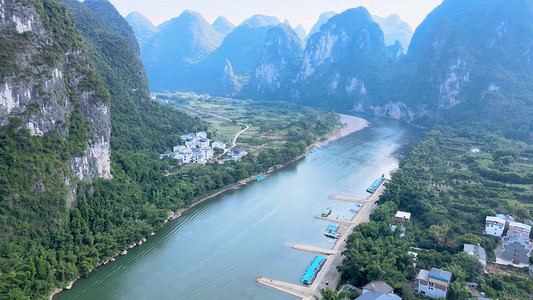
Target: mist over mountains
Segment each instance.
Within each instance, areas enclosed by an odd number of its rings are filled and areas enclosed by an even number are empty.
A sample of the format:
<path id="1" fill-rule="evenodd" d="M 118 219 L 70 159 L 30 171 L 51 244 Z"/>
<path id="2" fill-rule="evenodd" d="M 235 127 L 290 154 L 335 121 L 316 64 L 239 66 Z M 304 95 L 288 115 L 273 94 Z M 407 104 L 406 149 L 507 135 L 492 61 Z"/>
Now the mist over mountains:
<path id="1" fill-rule="evenodd" d="M 197 13 L 183 12 L 195 16 L 181 26 L 170 26 L 176 19 L 171 20 L 159 26 L 159 31 L 148 40 L 142 50 L 142 58 L 146 67 L 152 91 L 190 91 L 218 95 L 292 101 L 301 104 L 340 109 L 346 109 L 394 118 L 406 121 L 423 123 L 444 117 L 449 111 L 468 112 L 481 118 L 491 115 L 490 107 L 503 106 L 507 109 L 523 105 L 530 90 L 528 82 L 531 72 L 530 42 L 532 13 L 531 6 L 527 1 L 477 0 L 471 1 L 446 0 L 427 16 L 414 33 L 411 28 L 396 15 L 387 17 L 371 16 L 364 7 L 350 9 L 338 14 L 331 12 L 323 13 L 308 35 L 303 38 L 303 50 L 293 37 L 304 37 L 301 26 L 294 29 L 286 21 L 283 28 L 278 17 L 255 15 L 234 28 L 221 16 L 211 26 Z M 492 105 L 480 107 L 480 101 L 489 101 Z"/>

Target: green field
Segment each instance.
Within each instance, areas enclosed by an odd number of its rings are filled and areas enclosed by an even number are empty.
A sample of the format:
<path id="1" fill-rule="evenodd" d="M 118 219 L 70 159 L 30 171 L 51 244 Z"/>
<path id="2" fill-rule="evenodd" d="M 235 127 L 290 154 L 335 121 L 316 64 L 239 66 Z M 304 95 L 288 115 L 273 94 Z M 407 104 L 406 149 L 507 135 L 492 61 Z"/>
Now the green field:
<path id="1" fill-rule="evenodd" d="M 196 116 L 210 124 L 209 131 L 213 140 L 222 140 L 229 146 L 236 133 L 244 128 L 239 122 L 250 127 L 240 135 L 237 141 L 237 147 L 245 147 L 249 152 L 258 153 L 261 149 L 278 147 L 286 142 L 285 138 L 288 134 L 287 129 L 292 122 L 305 115 L 310 109 L 290 103 L 270 102 L 262 101 L 242 100 L 204 95 L 197 95 L 193 93 L 156 93 L 157 102 L 184 112 L 192 116 Z M 221 119 L 226 118 L 233 121 Z"/>

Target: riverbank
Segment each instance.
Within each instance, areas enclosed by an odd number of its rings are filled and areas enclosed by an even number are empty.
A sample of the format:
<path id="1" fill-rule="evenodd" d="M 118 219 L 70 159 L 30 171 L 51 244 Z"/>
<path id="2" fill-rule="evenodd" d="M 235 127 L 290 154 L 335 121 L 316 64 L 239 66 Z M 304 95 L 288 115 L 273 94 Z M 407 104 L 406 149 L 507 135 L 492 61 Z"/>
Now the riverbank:
<path id="1" fill-rule="evenodd" d="M 352 202 L 358 202 L 363 204 L 359 211 L 348 221 L 341 221 L 317 216 L 316 218 L 327 220 L 333 223 L 342 223 L 337 231 L 340 235 L 331 249 L 323 249 L 313 246 L 296 244 L 291 246 L 294 249 L 327 256 L 326 262 L 317 275 L 313 283 L 309 286 L 299 285 L 289 283 L 264 277 L 257 277 L 256 282 L 301 299 L 308 300 L 322 297 L 321 290 L 330 287 L 336 287 L 340 281 L 340 275 L 336 267 L 342 264 L 343 256 L 343 252 L 346 248 L 346 242 L 348 237 L 353 231 L 358 224 L 370 222 L 370 215 L 377 207 L 377 202 L 385 187 L 381 185 L 376 192 L 370 195 L 365 199 L 356 199 L 348 197 L 340 197 L 336 195 L 330 198 L 336 200 Z"/>
<path id="2" fill-rule="evenodd" d="M 349 115 L 343 114 L 337 114 L 340 116 L 340 120 L 342 127 L 336 130 L 327 140 L 316 143 L 319 146 L 323 146 L 327 144 L 332 141 L 336 140 L 361 130 L 369 126 L 371 124 L 367 120 L 357 117 Z"/>
<path id="3" fill-rule="evenodd" d="M 334 131 L 327 140 L 314 143 L 310 146 L 314 145 L 322 147 L 326 145 L 330 142 L 341 138 L 356 132 L 365 128 L 371 124 L 367 120 L 357 117 L 349 115 L 341 114 L 337 114 L 340 116 L 340 120 L 342 127 Z M 242 180 L 237 184 L 229 186 L 199 200 L 181 211 L 182 213 L 187 211 L 208 200 L 228 191 L 240 186 L 247 184 L 255 178 L 261 174 L 256 174 L 254 175 Z M 309 151 L 305 152 L 294 159 L 282 165 L 278 166 L 275 170 L 279 170 L 288 166 L 298 161 L 308 155 Z"/>
<path id="4" fill-rule="evenodd" d="M 370 124 L 364 119 L 352 116 L 339 114 L 340 116 L 340 120 L 343 125 L 342 127 L 334 131 L 328 139 L 324 141 L 318 142 L 312 145 L 323 146 L 332 141 L 339 139 L 364 128 Z M 256 174 L 235 184 L 219 190 L 197 201 L 188 207 L 178 211 L 178 212 L 184 213 L 208 200 L 232 189 L 246 184 L 251 181 L 260 174 Z M 279 170 L 292 164 L 298 161 L 306 156 L 311 148 L 310 146 L 307 151 L 296 158 L 282 165 L 278 166 L 272 170 Z M 66 288 L 56 287 L 50 297 L 51 299 L 65 289 L 69 290 L 72 286 L 78 279 L 68 282 Z M 116 257 L 120 256 L 122 252 L 120 252 L 115 254 L 112 258 L 108 259 L 104 262 L 96 266 L 91 272 L 108 263 L 113 261 Z M 146 240 L 144 239 L 127 247 L 129 249 L 140 245 Z M 125 249 L 123 256 L 127 254 L 127 250 Z M 168 223 L 167 219 L 164 223 Z M 155 232 L 151 234 L 155 236 Z M 173 216 L 173 213 L 168 215 Z"/>

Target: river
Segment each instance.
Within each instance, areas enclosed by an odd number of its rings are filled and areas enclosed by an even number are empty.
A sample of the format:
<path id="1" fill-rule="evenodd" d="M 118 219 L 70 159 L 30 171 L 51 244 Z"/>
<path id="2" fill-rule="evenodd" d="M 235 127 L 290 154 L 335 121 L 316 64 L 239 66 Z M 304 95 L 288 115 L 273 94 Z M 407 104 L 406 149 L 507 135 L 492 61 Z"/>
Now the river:
<path id="1" fill-rule="evenodd" d="M 205 202 L 187 212 L 179 219 L 171 222 L 141 246 L 130 249 L 127 256 L 122 257 L 77 282 L 71 290 L 65 291 L 54 298 L 59 300 L 72 299 L 295 299 L 290 296 L 260 285 L 255 282 L 256 277 L 262 276 L 297 284 L 315 255 L 289 248 L 289 244 L 305 244 L 330 249 L 334 242 L 322 235 L 329 222 L 313 218 L 330 206 L 333 210 L 330 218 L 349 219 L 354 215 L 348 210 L 353 207 L 353 203 L 327 199 L 330 194 L 340 194 L 359 198 L 369 195 L 364 191 L 376 178 L 397 168 L 399 161 L 411 145 L 420 139 L 420 132 L 394 121 L 365 116 L 372 123 L 369 127 L 327 145 L 296 163 L 268 176 L 265 180 L 251 183 L 236 190 L 232 190 Z"/>

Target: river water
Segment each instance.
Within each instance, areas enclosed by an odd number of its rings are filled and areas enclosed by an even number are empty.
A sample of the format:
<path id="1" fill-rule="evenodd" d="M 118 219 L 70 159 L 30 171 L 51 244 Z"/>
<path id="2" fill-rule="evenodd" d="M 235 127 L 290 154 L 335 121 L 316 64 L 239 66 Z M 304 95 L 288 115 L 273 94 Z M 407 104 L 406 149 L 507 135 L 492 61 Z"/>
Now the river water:
<path id="1" fill-rule="evenodd" d="M 369 127 L 329 144 L 296 163 L 268 176 L 264 181 L 251 183 L 236 190 L 232 190 L 205 202 L 187 212 L 180 218 L 171 222 L 141 246 L 130 249 L 127 255 L 79 280 L 72 289 L 61 293 L 54 299 L 273 299 L 291 299 L 295 298 L 255 283 L 255 278 L 262 276 L 297 284 L 315 255 L 289 248 L 290 244 L 305 244 L 330 249 L 334 242 L 322 235 L 329 222 L 313 218 L 330 206 L 333 210 L 331 218 L 348 219 L 354 215 L 348 210 L 355 205 L 352 203 L 327 199 L 330 194 L 340 194 L 355 197 L 367 197 L 366 189 L 376 178 L 397 168 L 399 161 L 411 145 L 420 139 L 420 132 L 394 121 L 364 116 L 372 123 Z"/>

